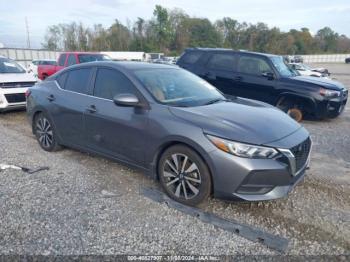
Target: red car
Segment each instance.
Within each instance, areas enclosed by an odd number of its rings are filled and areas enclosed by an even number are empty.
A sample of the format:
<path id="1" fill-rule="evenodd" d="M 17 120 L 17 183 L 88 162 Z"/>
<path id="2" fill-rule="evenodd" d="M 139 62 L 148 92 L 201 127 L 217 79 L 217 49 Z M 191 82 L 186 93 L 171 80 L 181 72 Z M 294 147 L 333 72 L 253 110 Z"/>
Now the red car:
<path id="1" fill-rule="evenodd" d="M 43 80 L 49 76 L 57 72 L 66 67 L 76 64 L 84 63 L 86 62 L 101 61 L 112 60 L 107 56 L 99 53 L 81 52 L 65 52 L 60 54 L 59 59 L 58 57 L 57 65 L 38 65 L 38 75 L 39 79 Z"/>

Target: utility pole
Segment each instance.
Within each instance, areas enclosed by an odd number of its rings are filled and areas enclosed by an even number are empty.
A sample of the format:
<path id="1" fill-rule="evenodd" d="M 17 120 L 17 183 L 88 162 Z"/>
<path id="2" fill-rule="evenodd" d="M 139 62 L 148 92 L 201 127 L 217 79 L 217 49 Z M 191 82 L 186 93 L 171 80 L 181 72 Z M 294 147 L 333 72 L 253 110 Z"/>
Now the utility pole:
<path id="1" fill-rule="evenodd" d="M 31 46 L 30 42 L 29 27 L 27 17 L 25 17 L 26 32 L 27 36 L 27 48 L 29 48 L 30 50 Z"/>

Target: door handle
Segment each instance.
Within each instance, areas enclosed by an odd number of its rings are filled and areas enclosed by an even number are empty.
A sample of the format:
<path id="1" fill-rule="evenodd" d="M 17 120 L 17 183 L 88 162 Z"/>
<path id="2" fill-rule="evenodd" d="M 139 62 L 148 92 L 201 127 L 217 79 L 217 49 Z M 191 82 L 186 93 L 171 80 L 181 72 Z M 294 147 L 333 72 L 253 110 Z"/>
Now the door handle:
<path id="1" fill-rule="evenodd" d="M 243 80 L 242 76 L 237 76 L 232 79 L 235 81 L 242 81 Z"/>
<path id="2" fill-rule="evenodd" d="M 90 105 L 92 106 L 89 106 L 86 110 L 91 113 L 95 113 L 97 110 L 95 105 Z"/>
<path id="3" fill-rule="evenodd" d="M 52 95 L 47 96 L 47 99 L 51 102 L 55 100 L 55 99 L 54 95 L 50 94 Z"/>

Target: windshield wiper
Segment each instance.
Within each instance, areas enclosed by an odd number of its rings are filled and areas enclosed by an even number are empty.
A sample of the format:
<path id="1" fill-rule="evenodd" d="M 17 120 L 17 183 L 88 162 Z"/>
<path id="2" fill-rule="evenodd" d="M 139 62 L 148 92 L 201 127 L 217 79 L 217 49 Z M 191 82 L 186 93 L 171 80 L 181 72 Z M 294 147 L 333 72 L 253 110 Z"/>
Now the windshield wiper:
<path id="1" fill-rule="evenodd" d="M 204 104 L 204 105 L 208 105 L 220 102 L 224 102 L 229 101 L 228 99 L 218 98 L 219 99 L 215 99 L 211 100 Z"/>

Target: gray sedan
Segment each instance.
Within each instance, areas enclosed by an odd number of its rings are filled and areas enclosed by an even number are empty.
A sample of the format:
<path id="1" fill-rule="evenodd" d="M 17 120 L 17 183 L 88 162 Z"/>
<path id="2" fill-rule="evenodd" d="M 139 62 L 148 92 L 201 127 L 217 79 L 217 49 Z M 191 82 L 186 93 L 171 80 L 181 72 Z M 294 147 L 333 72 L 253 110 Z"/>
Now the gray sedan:
<path id="1" fill-rule="evenodd" d="M 164 190 L 171 198 L 189 205 L 196 205 L 204 200 L 211 194 L 219 198 L 255 201 L 276 199 L 285 196 L 303 178 L 309 162 L 311 147 L 311 141 L 307 131 L 290 117 L 274 107 L 256 101 L 234 97 L 226 98 L 214 87 L 205 81 L 189 72 L 173 66 L 131 62 L 93 62 L 70 67 L 63 70 L 31 88 L 27 93 L 27 112 L 34 133 L 41 147 L 47 151 L 55 151 L 64 146 L 98 154 L 144 170 L 152 177 L 159 180 Z"/>

